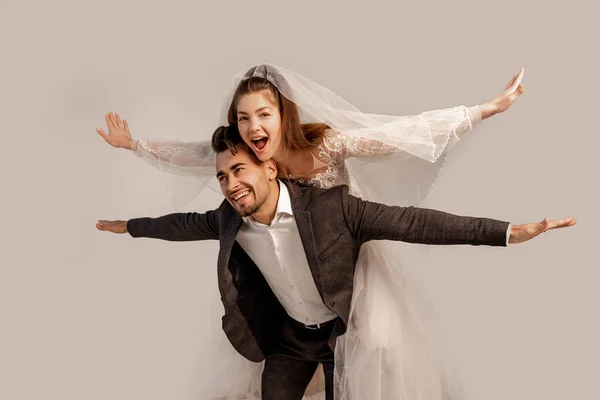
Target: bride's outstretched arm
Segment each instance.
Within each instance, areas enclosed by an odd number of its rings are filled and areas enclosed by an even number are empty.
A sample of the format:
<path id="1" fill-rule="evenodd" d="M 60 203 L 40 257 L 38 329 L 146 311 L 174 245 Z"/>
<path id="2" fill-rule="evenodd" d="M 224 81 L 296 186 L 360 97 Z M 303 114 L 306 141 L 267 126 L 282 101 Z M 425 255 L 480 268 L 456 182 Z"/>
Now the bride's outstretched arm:
<path id="1" fill-rule="evenodd" d="M 214 175 L 215 155 L 212 150 L 210 141 L 194 142 L 169 141 L 158 139 L 144 139 L 136 140 L 132 138 L 128 123 L 115 113 L 106 113 L 105 118 L 109 133 L 100 128 L 96 128 L 98 133 L 107 143 L 116 148 L 121 148 L 130 150 L 150 164 L 162 170 L 180 175 L 197 176 L 210 176 Z"/>
<path id="2" fill-rule="evenodd" d="M 477 105 L 469 108 L 470 126 L 471 128 L 477 125 L 481 121 L 503 112 L 512 106 L 520 95 L 524 93 L 524 86 L 522 82 L 525 71 L 522 67 L 519 72 L 512 77 L 507 84 L 502 92 L 490 100 L 480 105 Z M 459 134 L 465 131 L 463 130 L 456 133 Z"/>
<path id="3" fill-rule="evenodd" d="M 370 158 L 375 160 L 392 155 L 401 157 L 406 156 L 415 156 L 430 162 L 435 162 L 443 152 L 450 148 L 453 143 L 457 142 L 463 133 L 474 128 L 481 119 L 480 106 L 467 108 L 463 105 L 451 108 L 428 111 L 418 115 L 410 116 L 393 117 L 378 124 L 371 124 L 372 128 L 340 132 L 330 129 L 323 138 L 322 146 L 332 159 L 361 158 Z"/>
<path id="4" fill-rule="evenodd" d="M 420 114 L 411 116 L 383 116 L 368 114 L 353 115 L 349 113 L 350 118 L 361 122 L 365 128 L 342 132 L 330 131 L 323 139 L 324 148 L 335 158 L 366 157 L 373 157 L 395 155 L 412 155 L 434 163 L 441 154 L 450 148 L 466 132 L 475 128 L 482 120 L 507 110 L 525 90 L 521 82 L 524 74 L 524 68 L 519 73 L 514 75 L 500 94 L 491 100 L 479 105 L 471 107 L 461 106 L 424 112 Z"/>

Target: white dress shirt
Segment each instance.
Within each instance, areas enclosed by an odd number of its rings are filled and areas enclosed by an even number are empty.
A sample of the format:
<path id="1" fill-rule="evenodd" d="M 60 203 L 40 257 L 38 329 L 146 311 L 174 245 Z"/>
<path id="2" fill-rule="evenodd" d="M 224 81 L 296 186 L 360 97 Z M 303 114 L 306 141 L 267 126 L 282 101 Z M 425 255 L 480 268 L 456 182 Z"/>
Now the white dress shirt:
<path id="1" fill-rule="evenodd" d="M 326 307 L 318 291 L 308 263 L 298 230 L 291 205 L 291 200 L 286 185 L 278 180 L 280 192 L 275 215 L 271 225 L 266 225 L 256 221 L 251 217 L 243 217 L 243 223 L 236 239 L 239 244 L 255 263 L 262 273 L 273 292 L 289 315 L 296 320 L 307 325 L 319 324 L 334 319 L 337 315 Z"/>

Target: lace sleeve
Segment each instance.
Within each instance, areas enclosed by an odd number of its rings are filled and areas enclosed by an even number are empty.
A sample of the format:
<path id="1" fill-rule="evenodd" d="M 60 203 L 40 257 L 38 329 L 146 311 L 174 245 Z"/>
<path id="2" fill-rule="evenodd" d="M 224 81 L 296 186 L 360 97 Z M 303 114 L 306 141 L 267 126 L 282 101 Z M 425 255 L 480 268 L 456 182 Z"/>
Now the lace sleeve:
<path id="1" fill-rule="evenodd" d="M 189 176 L 204 177 L 213 176 L 215 172 L 215 167 L 216 155 L 212 150 L 210 141 L 196 142 L 189 142 L 167 141 L 159 139 L 140 139 L 134 147 L 136 155 L 142 158 L 150 164 L 162 170 L 179 175 Z"/>
<path id="2" fill-rule="evenodd" d="M 441 154 L 450 149 L 460 138 L 463 133 L 476 127 L 481 122 L 481 114 L 478 106 L 468 108 L 464 106 L 459 106 L 452 108 L 425 112 L 416 116 L 396 117 L 389 123 L 382 125 L 376 132 L 365 129 L 346 132 L 329 131 L 323 141 L 324 148 L 331 157 L 336 159 L 374 157 L 389 156 L 395 154 L 408 157 L 412 155 L 430 162 L 435 162 Z"/>

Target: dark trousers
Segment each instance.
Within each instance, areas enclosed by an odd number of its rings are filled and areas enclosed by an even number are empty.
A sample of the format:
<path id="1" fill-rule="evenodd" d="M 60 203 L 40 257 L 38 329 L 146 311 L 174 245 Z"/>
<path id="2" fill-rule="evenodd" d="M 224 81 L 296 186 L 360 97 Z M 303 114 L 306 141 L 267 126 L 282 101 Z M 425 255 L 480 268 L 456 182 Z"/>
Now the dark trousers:
<path id="1" fill-rule="evenodd" d="M 335 319 L 320 325 L 317 329 L 308 328 L 303 324 L 293 319 L 286 314 L 282 320 L 276 340 L 265 360 L 265 365 L 262 376 L 262 400 L 301 400 L 304 393 L 319 364 L 323 364 L 326 386 L 326 400 L 333 400 L 333 379 L 334 357 L 332 350 L 327 343 L 330 338 Z"/>

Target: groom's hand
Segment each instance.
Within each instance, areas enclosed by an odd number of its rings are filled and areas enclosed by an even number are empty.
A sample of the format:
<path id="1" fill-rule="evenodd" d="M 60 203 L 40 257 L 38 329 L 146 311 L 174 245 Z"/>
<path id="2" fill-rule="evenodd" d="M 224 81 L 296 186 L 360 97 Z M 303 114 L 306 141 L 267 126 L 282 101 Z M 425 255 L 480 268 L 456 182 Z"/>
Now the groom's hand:
<path id="1" fill-rule="evenodd" d="M 542 221 L 538 223 L 532 223 L 512 226 L 509 239 L 509 243 L 515 244 L 527 241 L 548 230 L 569 227 L 576 224 L 576 220 L 572 218 L 551 221 L 546 218 Z"/>
<path id="2" fill-rule="evenodd" d="M 127 221 L 123 221 L 119 220 L 113 221 L 99 220 L 96 226 L 97 229 L 103 231 L 107 231 L 115 233 L 122 234 L 127 233 Z"/>

